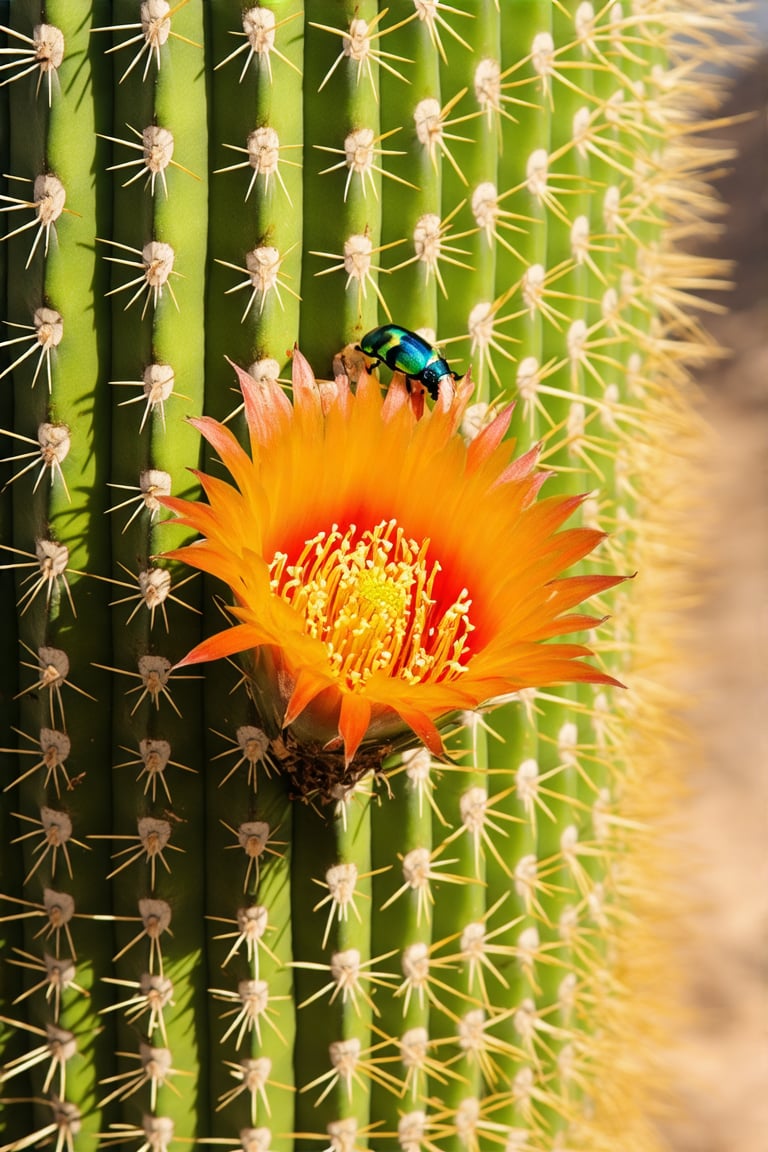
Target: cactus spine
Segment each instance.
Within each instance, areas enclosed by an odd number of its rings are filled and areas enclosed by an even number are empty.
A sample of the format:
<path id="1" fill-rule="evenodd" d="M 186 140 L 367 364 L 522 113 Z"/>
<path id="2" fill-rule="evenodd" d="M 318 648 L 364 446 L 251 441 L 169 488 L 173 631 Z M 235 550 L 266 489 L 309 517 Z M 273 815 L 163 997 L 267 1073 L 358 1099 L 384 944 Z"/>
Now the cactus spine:
<path id="1" fill-rule="evenodd" d="M 107 1145 L 167 1149 L 210 1140 L 232 1149 L 506 1149 L 651 1149 L 652 1052 L 635 998 L 658 958 L 647 919 L 656 878 L 647 828 L 670 800 L 663 735 L 667 705 L 659 622 L 679 591 L 672 487 L 687 482 L 697 439 L 684 366 L 706 343 L 686 310 L 688 291 L 712 273 L 673 249 L 709 205 L 699 180 L 718 153 L 686 148 L 696 69 L 733 30 L 738 5 L 698 0 L 603 5 L 543 0 L 282 2 L 244 8 L 233 0 L 22 2 L 4 9 L 4 280 L 3 422 L 7 486 L 2 497 L 5 617 L 3 662 L 2 950 L 2 1152 L 17 1152 L 46 1137 L 75 1152 Z M 456 715 L 447 763 L 412 748 L 333 796 L 302 803 L 280 758 L 285 749 L 248 676 L 220 664 L 196 676 L 170 669 L 195 643 L 221 626 L 221 605 L 173 559 L 158 497 L 195 495 L 200 438 L 181 417 L 205 412 L 245 433 L 225 354 L 260 380 L 288 379 L 289 350 L 296 341 L 322 379 L 367 330 L 390 320 L 427 333 L 462 372 L 471 363 L 478 390 L 463 431 L 470 441 L 503 401 L 518 398 L 512 428 L 525 449 L 539 439 L 560 492 L 595 494 L 581 506 L 584 525 L 612 532 L 585 570 L 641 573 L 605 602 L 614 615 L 595 644 L 604 667 L 630 685 L 629 695 L 589 684 L 522 694 L 496 711 Z M 425 465 L 422 500 L 442 498 Z M 667 463 L 671 428 L 680 458 Z"/>

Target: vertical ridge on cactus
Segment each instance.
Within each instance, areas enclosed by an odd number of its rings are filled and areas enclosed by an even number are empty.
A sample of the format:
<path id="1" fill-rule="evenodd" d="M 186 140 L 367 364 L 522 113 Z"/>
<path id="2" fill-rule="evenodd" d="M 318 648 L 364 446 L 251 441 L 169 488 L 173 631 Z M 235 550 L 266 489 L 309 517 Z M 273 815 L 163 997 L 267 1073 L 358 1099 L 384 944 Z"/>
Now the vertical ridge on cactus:
<path id="1" fill-rule="evenodd" d="M 724 279 L 717 263 L 683 255 L 684 238 L 716 214 L 705 176 L 724 160 L 700 112 L 700 67 L 738 51 L 739 4 L 700 0 L 616 3 L 407 0 L 278 0 L 263 4 L 193 0 L 25 0 L 0 7 L 2 194 L 0 591 L 5 601 L 0 708 L 0 1152 L 19 1152 L 47 1139 L 60 1152 L 117 1146 L 167 1152 L 189 1141 L 251 1152 L 332 1152 L 656 1151 L 657 1037 L 648 1020 L 671 1012 L 664 942 L 654 939 L 667 888 L 656 836 L 681 784 L 670 735 L 675 679 L 670 615 L 686 595 L 684 494 L 694 489 L 701 431 L 688 388 L 688 364 L 714 352 L 690 311 L 697 288 Z M 451 364 L 433 399 L 419 382 L 368 363 L 357 346 L 365 332 L 389 322 L 417 332 Z M 168 510 L 185 536 L 171 551 Z"/>

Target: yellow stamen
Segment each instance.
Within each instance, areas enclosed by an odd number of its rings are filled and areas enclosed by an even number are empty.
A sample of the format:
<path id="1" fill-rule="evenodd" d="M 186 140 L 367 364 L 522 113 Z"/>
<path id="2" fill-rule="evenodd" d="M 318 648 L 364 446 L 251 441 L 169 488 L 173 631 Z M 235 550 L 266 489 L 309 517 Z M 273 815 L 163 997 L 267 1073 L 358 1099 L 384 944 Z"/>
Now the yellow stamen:
<path id="1" fill-rule="evenodd" d="M 286 553 L 276 552 L 270 568 L 272 589 L 304 617 L 307 633 L 325 644 L 332 670 L 350 689 L 363 686 L 375 671 L 383 670 L 410 683 L 451 679 L 465 671 L 469 633 L 474 629 L 468 617 L 471 601 L 465 588 L 446 611 L 438 607 L 433 588 L 440 569 L 439 561 L 428 559 L 430 539 L 419 544 L 407 538 L 394 519 L 360 532 L 354 524 L 343 533 L 336 524 L 306 542 L 296 563 L 290 564 Z"/>

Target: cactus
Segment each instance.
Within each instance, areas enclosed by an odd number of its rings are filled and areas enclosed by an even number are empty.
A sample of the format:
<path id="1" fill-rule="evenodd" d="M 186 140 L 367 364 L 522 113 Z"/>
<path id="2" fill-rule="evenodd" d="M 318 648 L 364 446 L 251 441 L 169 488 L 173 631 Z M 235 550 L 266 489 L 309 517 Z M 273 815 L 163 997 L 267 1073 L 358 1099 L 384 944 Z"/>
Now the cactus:
<path id="1" fill-rule="evenodd" d="M 413 0 L 286 0 L 245 8 L 234 0 L 20 1 L 2 9 L 4 186 L 2 423 L 3 765 L 0 847 L 0 1149 L 174 1148 L 480 1150 L 653 1149 L 655 1014 L 668 960 L 653 919 L 665 906 L 664 869 L 653 840 L 681 777 L 666 739 L 675 700 L 669 615 L 685 594 L 683 491 L 694 481 L 702 435 L 688 387 L 688 364 L 713 350 L 688 310 L 695 289 L 721 275 L 715 263 L 682 256 L 679 245 L 715 213 L 704 178 L 723 158 L 692 111 L 700 67 L 735 42 L 739 5 L 705 0 L 594 5 L 567 0 Z M 451 362 L 434 399 L 415 379 L 380 368 L 385 400 L 358 345 L 367 331 L 391 322 L 419 332 Z M 341 640 L 323 665 L 307 588 L 309 570 Z"/>

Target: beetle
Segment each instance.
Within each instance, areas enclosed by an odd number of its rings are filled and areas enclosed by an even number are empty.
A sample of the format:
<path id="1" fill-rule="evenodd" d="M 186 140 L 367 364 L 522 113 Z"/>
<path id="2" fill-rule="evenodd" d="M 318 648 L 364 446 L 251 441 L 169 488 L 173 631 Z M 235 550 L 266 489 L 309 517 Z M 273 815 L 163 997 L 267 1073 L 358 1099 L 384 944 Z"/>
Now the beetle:
<path id="1" fill-rule="evenodd" d="M 433 400 L 437 400 L 440 380 L 446 377 L 458 380 L 459 376 L 450 369 L 447 363 L 432 346 L 415 332 L 395 324 L 389 324 L 371 330 L 362 337 L 357 349 L 374 360 L 374 365 L 384 361 L 390 369 L 402 371 L 408 380 L 416 380 L 426 388 Z"/>

